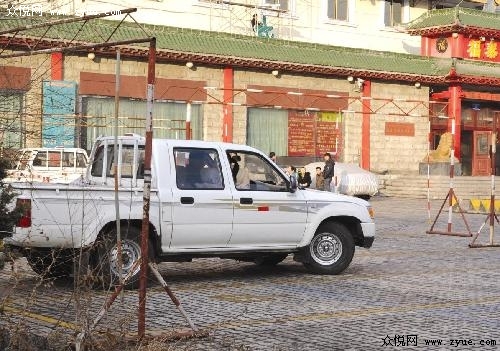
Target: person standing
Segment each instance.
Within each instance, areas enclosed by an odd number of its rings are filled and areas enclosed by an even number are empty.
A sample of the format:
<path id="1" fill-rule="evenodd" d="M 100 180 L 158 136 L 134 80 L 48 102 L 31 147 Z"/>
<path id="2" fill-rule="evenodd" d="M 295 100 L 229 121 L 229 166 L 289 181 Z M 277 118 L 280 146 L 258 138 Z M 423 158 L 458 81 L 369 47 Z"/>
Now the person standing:
<path id="1" fill-rule="evenodd" d="M 298 185 L 305 188 L 309 188 L 312 182 L 311 176 L 310 173 L 305 171 L 305 168 L 300 168 L 298 174 Z"/>
<path id="2" fill-rule="evenodd" d="M 296 179 L 298 178 L 297 171 L 296 167 L 291 165 L 289 165 L 285 170 L 288 176 L 292 177 L 292 175 Z"/>
<path id="3" fill-rule="evenodd" d="M 316 183 L 315 188 L 318 190 L 324 190 L 324 180 L 322 170 L 320 166 L 316 167 L 316 178 L 315 176 Z"/>
<path id="4" fill-rule="evenodd" d="M 334 176 L 334 167 L 335 163 L 332 158 L 330 153 L 325 153 L 324 156 L 325 164 L 323 170 L 324 186 L 324 190 L 327 191 L 331 191 L 331 182 Z"/>

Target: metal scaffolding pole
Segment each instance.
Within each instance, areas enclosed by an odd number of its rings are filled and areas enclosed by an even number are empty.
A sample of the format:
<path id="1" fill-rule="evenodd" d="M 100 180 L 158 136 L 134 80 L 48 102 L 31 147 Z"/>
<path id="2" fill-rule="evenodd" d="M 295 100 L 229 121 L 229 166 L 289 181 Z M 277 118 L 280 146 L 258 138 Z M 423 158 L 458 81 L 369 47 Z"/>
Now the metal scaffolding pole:
<path id="1" fill-rule="evenodd" d="M 151 186 L 151 165 L 152 147 L 153 127 L 152 129 L 153 115 L 154 85 L 155 79 L 156 45 L 156 40 L 154 37 L 150 42 L 148 61 L 147 84 L 147 98 L 146 129 L 145 136 L 146 140 L 145 145 L 144 172 L 143 207 L 143 215 L 141 235 L 141 262 L 140 269 L 139 292 L 138 327 L 138 336 L 141 340 L 145 335 L 145 315 L 146 297 L 147 277 L 148 263 L 149 221 L 150 198 Z"/>

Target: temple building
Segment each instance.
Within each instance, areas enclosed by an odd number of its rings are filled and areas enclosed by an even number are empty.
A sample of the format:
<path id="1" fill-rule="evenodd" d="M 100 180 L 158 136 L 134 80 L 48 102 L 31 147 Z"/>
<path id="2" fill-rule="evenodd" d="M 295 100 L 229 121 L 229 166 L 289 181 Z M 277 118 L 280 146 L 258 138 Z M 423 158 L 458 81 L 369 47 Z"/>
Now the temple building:
<path id="1" fill-rule="evenodd" d="M 452 61 L 444 81 L 430 85 L 430 101 L 436 116 L 431 118 L 431 138 L 433 146 L 437 145 L 438 136 L 447 131 L 451 131 L 451 120 L 455 119 L 455 155 L 461 162 L 463 175 L 490 175 L 489 147 L 492 132 L 498 133 L 500 122 L 496 120 L 500 112 L 500 68 L 498 64 L 500 60 L 500 17 L 496 14 L 457 7 L 449 9 L 431 11 L 409 24 L 408 33 L 421 36 L 421 56 L 440 58 Z M 438 118 L 445 115 L 448 119 Z"/>

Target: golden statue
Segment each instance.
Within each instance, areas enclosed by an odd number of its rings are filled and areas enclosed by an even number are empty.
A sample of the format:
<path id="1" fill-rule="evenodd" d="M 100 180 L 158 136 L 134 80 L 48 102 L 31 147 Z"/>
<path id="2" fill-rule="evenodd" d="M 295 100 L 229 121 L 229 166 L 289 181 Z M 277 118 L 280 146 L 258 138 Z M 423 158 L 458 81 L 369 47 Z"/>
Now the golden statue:
<path id="1" fill-rule="evenodd" d="M 451 132 L 447 132 L 442 134 L 438 145 L 436 149 L 429 152 L 429 155 L 424 158 L 423 162 L 442 162 L 450 160 L 452 141 L 453 141 L 453 136 Z"/>

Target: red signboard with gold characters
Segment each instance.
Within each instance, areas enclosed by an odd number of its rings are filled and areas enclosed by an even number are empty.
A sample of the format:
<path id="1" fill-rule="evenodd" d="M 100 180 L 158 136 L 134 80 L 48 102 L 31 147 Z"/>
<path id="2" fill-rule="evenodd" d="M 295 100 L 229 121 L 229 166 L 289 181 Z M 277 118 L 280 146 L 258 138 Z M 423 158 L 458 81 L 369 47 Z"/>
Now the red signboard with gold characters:
<path id="1" fill-rule="evenodd" d="M 470 37 L 460 34 L 456 34 L 456 36 L 431 38 L 424 37 L 422 47 L 422 55 L 436 57 L 453 57 L 473 60 L 477 60 L 493 62 L 500 62 L 500 39 L 489 38 L 484 36 L 476 37 Z"/>
<path id="2" fill-rule="evenodd" d="M 315 112 L 289 111 L 288 122 L 288 156 L 314 156 L 322 155 L 326 152 L 334 152 L 339 155 L 339 148 L 341 144 L 341 114 L 337 112 Z"/>
<path id="3" fill-rule="evenodd" d="M 488 39 L 484 37 L 478 38 L 468 38 L 464 40 L 465 47 L 464 54 L 465 58 L 483 60 L 487 61 L 500 62 L 499 48 L 499 42 L 493 39 Z"/>

